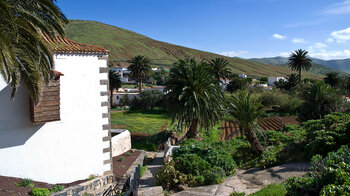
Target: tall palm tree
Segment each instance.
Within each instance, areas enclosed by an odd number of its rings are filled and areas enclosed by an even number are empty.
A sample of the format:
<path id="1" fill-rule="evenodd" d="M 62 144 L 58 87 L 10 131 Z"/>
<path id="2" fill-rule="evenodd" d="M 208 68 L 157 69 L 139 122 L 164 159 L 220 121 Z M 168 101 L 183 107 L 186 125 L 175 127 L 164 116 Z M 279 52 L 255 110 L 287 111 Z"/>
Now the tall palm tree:
<path id="1" fill-rule="evenodd" d="M 130 71 L 130 76 L 135 79 L 139 81 L 139 91 L 141 94 L 142 90 L 142 81 L 150 76 L 152 70 L 150 65 L 151 61 L 150 59 L 144 56 L 140 55 L 139 55 L 137 56 L 136 56 L 127 62 L 131 64 L 130 65 L 128 68 Z"/>
<path id="2" fill-rule="evenodd" d="M 11 84 L 13 90 L 12 97 L 13 98 L 16 90 L 19 86 L 20 82 L 25 86 L 34 101 L 38 101 L 40 93 L 42 82 L 49 79 L 53 63 L 52 54 L 42 36 L 44 34 L 50 37 L 54 36 L 56 32 L 64 36 L 64 25 L 69 22 L 52 0 L 0 0 L 0 73 L 7 82 Z"/>
<path id="3" fill-rule="evenodd" d="M 324 81 L 327 85 L 328 84 L 333 87 L 339 86 L 339 85 L 341 82 L 341 77 L 340 77 L 338 72 L 329 72 L 328 74 L 327 72 L 325 79 L 324 77 Z"/>
<path id="4" fill-rule="evenodd" d="M 119 88 L 121 87 L 121 83 L 120 76 L 116 71 L 110 69 L 109 72 L 108 77 L 109 75 L 109 82 L 110 98 L 110 102 L 112 108 L 113 105 L 113 92 L 114 90 Z"/>
<path id="5" fill-rule="evenodd" d="M 170 103 L 171 108 L 170 109 L 172 115 L 173 121 L 178 120 L 178 127 L 185 127 L 189 128 L 186 134 L 187 138 L 198 138 L 198 128 L 208 129 L 216 124 L 222 114 L 224 97 L 215 77 L 212 73 L 208 64 L 204 62 L 197 62 L 193 59 L 187 59 L 185 60 L 180 60 L 171 68 L 168 80 L 167 79 L 165 91 L 168 92 L 167 99 Z"/>
<path id="6" fill-rule="evenodd" d="M 263 146 L 260 143 L 256 133 L 258 126 L 257 120 L 261 114 L 260 110 L 262 107 L 262 103 L 261 105 L 262 100 L 254 99 L 247 93 L 243 91 L 233 96 L 229 105 L 229 112 L 232 116 L 236 118 L 240 129 L 241 133 L 245 135 L 251 146 L 255 152 L 261 154 L 264 150 Z"/>
<path id="7" fill-rule="evenodd" d="M 212 68 L 214 73 L 217 80 L 220 81 L 220 77 L 221 78 L 225 79 L 227 77 L 231 74 L 231 70 L 228 68 L 229 64 L 229 62 L 223 58 L 216 58 L 209 61 L 209 63 Z"/>
<path id="8" fill-rule="evenodd" d="M 302 70 L 309 71 L 312 66 L 312 61 L 309 57 L 308 59 L 308 51 L 300 49 L 298 49 L 291 54 L 288 60 L 288 64 L 290 68 L 294 71 L 298 71 L 299 73 L 299 82 L 301 85 L 301 72 Z"/>

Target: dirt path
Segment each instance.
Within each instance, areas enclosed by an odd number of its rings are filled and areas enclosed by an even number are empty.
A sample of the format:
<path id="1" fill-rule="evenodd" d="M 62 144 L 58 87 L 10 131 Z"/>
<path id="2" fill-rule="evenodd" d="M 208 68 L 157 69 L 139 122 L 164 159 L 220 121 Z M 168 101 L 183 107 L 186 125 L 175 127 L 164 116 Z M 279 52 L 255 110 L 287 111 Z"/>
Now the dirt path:
<path id="1" fill-rule="evenodd" d="M 208 186 L 191 188 L 187 190 L 173 194 L 173 196 L 195 196 L 199 195 L 208 196 L 229 196 L 233 191 L 240 192 L 245 192 L 246 194 L 250 194 L 255 192 L 259 190 L 265 186 L 269 184 L 275 183 L 275 184 L 284 182 L 288 178 L 294 176 L 301 176 L 305 174 L 308 170 L 310 166 L 308 163 L 302 162 L 296 163 L 288 163 L 263 170 L 259 169 L 239 170 L 237 172 L 234 176 L 229 177 L 222 183 L 218 185 L 212 185 Z"/>

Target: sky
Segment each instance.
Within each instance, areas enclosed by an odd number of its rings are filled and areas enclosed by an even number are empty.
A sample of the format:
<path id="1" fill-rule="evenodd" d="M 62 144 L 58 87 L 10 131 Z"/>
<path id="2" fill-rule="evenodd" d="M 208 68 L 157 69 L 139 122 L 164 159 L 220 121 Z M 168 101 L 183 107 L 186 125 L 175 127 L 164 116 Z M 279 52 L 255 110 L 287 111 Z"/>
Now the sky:
<path id="1" fill-rule="evenodd" d="M 93 20 L 130 30 L 147 36 L 153 39 L 205 51 L 221 54 L 227 56 L 237 56 L 243 58 L 255 58 L 281 56 L 289 56 L 291 52 L 299 48 L 307 50 L 312 57 L 328 60 L 350 58 L 350 0 L 57 0 L 57 4 L 68 19 Z"/>

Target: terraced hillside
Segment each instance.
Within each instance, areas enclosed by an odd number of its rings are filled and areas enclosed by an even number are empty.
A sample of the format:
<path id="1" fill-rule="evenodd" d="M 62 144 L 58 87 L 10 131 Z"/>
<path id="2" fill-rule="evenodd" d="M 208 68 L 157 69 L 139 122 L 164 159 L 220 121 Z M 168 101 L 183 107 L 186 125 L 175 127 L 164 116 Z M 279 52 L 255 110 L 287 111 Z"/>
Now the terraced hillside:
<path id="1" fill-rule="evenodd" d="M 169 67 L 179 59 L 182 59 L 188 57 L 193 57 L 199 59 L 212 59 L 218 57 L 222 57 L 226 59 L 230 62 L 232 71 L 239 74 L 242 73 L 255 76 L 278 76 L 287 74 L 291 72 L 288 68 L 281 67 L 254 62 L 238 58 L 232 58 L 226 57 L 216 54 L 175 45 L 155 40 L 137 33 L 117 27 L 93 21 L 71 20 L 66 29 L 68 39 L 82 43 L 94 45 L 106 48 L 111 51 L 110 58 L 110 64 L 116 65 L 125 63 L 125 60 L 132 58 L 133 56 L 141 54 L 147 56 L 152 59 L 155 67 Z M 303 76 L 318 79 L 322 78 L 322 76 L 311 73 L 305 73 Z"/>

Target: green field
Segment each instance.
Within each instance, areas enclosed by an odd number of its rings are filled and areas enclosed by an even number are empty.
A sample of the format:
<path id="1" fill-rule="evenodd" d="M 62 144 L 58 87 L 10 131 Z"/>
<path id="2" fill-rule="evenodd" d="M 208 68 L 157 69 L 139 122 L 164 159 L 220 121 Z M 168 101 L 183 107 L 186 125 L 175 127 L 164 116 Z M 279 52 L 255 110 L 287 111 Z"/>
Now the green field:
<path id="1" fill-rule="evenodd" d="M 117 27 L 93 21 L 70 20 L 70 24 L 66 26 L 66 36 L 71 40 L 85 44 L 89 44 L 105 48 L 111 52 L 109 56 L 109 63 L 114 65 L 119 64 L 126 66 L 126 61 L 137 55 L 144 55 L 150 58 L 153 62 L 151 67 L 169 67 L 179 59 L 183 59 L 187 57 L 195 58 L 198 60 L 210 60 L 218 57 L 222 57 L 229 61 L 231 70 L 235 73 L 239 74 L 244 73 L 251 76 L 283 76 L 292 72 L 290 69 L 284 67 L 269 65 L 238 58 L 232 58 L 216 54 L 198 50 L 180 46 L 155 40 L 137 33 Z M 321 79 L 322 75 L 317 75 L 306 71 L 302 76 L 317 79 Z"/>
<path id="2" fill-rule="evenodd" d="M 169 126 L 170 126 L 171 122 L 171 118 L 170 118 L 169 114 L 163 111 L 156 110 L 152 111 L 133 111 L 121 112 L 117 112 L 113 109 L 111 113 L 111 121 L 112 127 L 118 126 L 117 127 L 129 130 L 132 133 L 141 133 L 145 134 L 152 135 L 164 129 Z"/>

